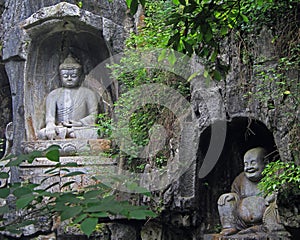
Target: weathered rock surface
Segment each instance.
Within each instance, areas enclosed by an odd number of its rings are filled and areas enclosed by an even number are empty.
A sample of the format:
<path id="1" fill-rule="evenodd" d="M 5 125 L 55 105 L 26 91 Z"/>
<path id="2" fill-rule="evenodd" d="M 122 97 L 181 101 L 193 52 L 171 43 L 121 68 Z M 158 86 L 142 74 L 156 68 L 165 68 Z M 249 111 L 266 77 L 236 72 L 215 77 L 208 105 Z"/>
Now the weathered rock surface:
<path id="1" fill-rule="evenodd" d="M 234 178 L 242 169 L 242 154 L 251 147 L 262 145 L 270 151 L 278 150 L 281 159 L 290 160 L 298 154 L 291 150 L 292 136 L 300 132 L 294 125 L 299 114 L 299 109 L 293 110 L 293 117 L 286 115 L 282 109 L 289 108 L 295 103 L 283 96 L 275 99 L 265 99 L 264 103 L 255 97 L 255 93 L 262 87 L 259 71 L 275 68 L 276 64 L 272 59 L 277 55 L 272 43 L 273 35 L 268 29 L 263 29 L 260 34 L 252 39 L 255 63 L 248 69 L 239 52 L 239 46 L 232 35 L 224 52 L 224 60 L 231 64 L 231 69 L 225 80 L 216 83 L 212 82 L 208 84 L 204 78 L 198 77 L 193 80 L 191 91 L 194 117 L 188 133 L 182 137 L 179 147 L 179 161 L 189 159 L 192 163 L 187 172 L 183 175 L 162 193 L 163 211 L 160 218 L 153 223 L 151 221 L 141 229 L 125 224 L 111 224 L 106 230 L 107 235 L 100 239 L 107 239 L 178 240 L 203 239 L 203 234 L 209 232 L 218 232 L 219 219 L 216 203 L 221 193 L 228 191 Z M 2 133 L 6 123 L 10 121 L 12 111 L 14 126 L 14 153 L 21 153 L 21 142 L 36 140 L 35 131 L 43 125 L 44 98 L 46 94 L 60 84 L 56 70 L 59 63 L 71 50 L 84 64 L 86 74 L 111 55 L 122 51 L 126 34 L 135 27 L 133 19 L 128 16 L 124 0 L 101 0 L 97 1 L 85 0 L 81 9 L 76 6 L 76 1 L 40 0 L 6 0 L 2 18 L 1 33 L 3 45 L 3 59 L 5 63 L 5 69 L 0 69 L 1 89 L 8 89 L 0 92 L 1 108 L 0 116 L 2 121 L 0 127 Z M 286 225 L 299 229 L 299 208 L 286 212 Z M 190 67 L 197 72 L 204 67 L 195 60 Z M 106 93 L 112 100 L 116 91 L 113 85 Z M 18 171 L 12 169 L 12 180 L 17 181 L 19 177 Z M 299 77 L 299 72 L 291 71 L 289 78 Z M 268 88 L 272 91 L 277 91 L 279 87 L 272 83 Z M 12 104 L 11 108 L 7 96 L 11 96 Z M 274 106 L 270 108 L 267 103 L 270 100 Z M 104 75 L 97 86 L 103 83 Z M 207 152 L 212 153 L 207 157 Z"/>

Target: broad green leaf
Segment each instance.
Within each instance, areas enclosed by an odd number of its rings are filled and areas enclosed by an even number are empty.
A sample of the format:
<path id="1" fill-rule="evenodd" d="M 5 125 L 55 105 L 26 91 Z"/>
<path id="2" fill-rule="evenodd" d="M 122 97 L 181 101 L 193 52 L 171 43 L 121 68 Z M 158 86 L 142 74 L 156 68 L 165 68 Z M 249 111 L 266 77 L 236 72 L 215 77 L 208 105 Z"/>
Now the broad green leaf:
<path id="1" fill-rule="evenodd" d="M 79 8 L 82 8 L 83 6 L 83 2 L 81 1 L 80 0 L 77 4 Z"/>
<path id="2" fill-rule="evenodd" d="M 62 167 L 78 167 L 78 164 L 75 162 L 70 162 L 68 163 L 67 163 L 61 166 Z"/>
<path id="3" fill-rule="evenodd" d="M 41 185 L 39 184 L 29 183 L 31 184 L 26 184 L 26 187 L 33 190 L 34 189 L 39 186 Z"/>
<path id="4" fill-rule="evenodd" d="M 204 70 L 203 76 L 206 78 L 208 77 L 209 73 L 207 70 Z"/>
<path id="5" fill-rule="evenodd" d="M 258 6 L 262 6 L 264 2 L 264 0 L 256 0 L 256 1 L 258 5 Z"/>
<path id="6" fill-rule="evenodd" d="M 99 203 L 99 198 L 86 198 L 83 200 L 81 200 L 83 204 L 87 204 L 85 205 L 90 206 L 89 204 L 92 204 Z"/>
<path id="7" fill-rule="evenodd" d="M 59 203 L 56 203 L 53 207 L 54 210 L 58 212 L 63 212 L 61 211 L 65 210 L 65 204 L 61 202 L 57 202 Z"/>
<path id="8" fill-rule="evenodd" d="M 226 26 L 222 26 L 220 31 L 221 33 L 221 35 L 226 35 L 228 32 L 228 28 Z"/>
<path id="9" fill-rule="evenodd" d="M 101 193 L 101 191 L 99 190 L 90 190 L 92 191 L 88 191 L 84 193 L 84 198 L 89 199 L 90 198 L 94 198 L 100 195 Z"/>
<path id="10" fill-rule="evenodd" d="M 0 172 L 0 179 L 5 179 L 9 178 L 9 174 L 6 172 Z"/>
<path id="11" fill-rule="evenodd" d="M 3 205 L 5 206 L 0 207 L 0 213 L 1 215 L 7 213 L 9 213 L 10 209 L 9 210 L 8 205 Z"/>
<path id="12" fill-rule="evenodd" d="M 73 171 L 75 172 L 71 172 L 69 173 L 64 175 L 63 177 L 69 177 L 81 175 L 86 173 L 82 172 L 83 171 Z"/>
<path id="13" fill-rule="evenodd" d="M 68 206 L 65 206 L 65 208 L 62 212 L 60 216 L 61 216 L 61 220 L 64 221 L 64 220 L 72 218 L 79 214 L 82 210 L 82 207 L 80 206 L 76 206 L 72 207 Z"/>
<path id="14" fill-rule="evenodd" d="M 8 196 L 10 193 L 10 189 L 8 188 L 0 188 L 0 198 L 4 198 L 8 197 Z"/>
<path id="15" fill-rule="evenodd" d="M 95 213 L 100 212 L 110 212 L 114 214 L 118 214 L 122 209 L 122 207 L 120 207 L 120 202 L 116 201 L 114 196 L 109 196 L 95 203 L 89 203 L 87 209 L 86 207 L 85 212 Z"/>
<path id="16" fill-rule="evenodd" d="M 40 151 L 34 151 L 28 154 L 28 158 L 27 159 L 28 163 L 32 163 L 33 162 L 35 158 L 40 157 L 42 157 L 42 152 Z"/>
<path id="17" fill-rule="evenodd" d="M 10 189 L 15 189 L 21 187 L 21 183 L 19 182 L 15 183 L 12 183 L 10 187 L 12 188 Z"/>
<path id="18" fill-rule="evenodd" d="M 138 219 L 140 220 L 145 219 L 148 217 L 156 217 L 157 215 L 153 212 L 149 210 L 134 210 L 129 213 L 129 218 Z"/>
<path id="19" fill-rule="evenodd" d="M 132 0 L 126 0 L 127 7 L 129 8 L 131 4 Z"/>
<path id="20" fill-rule="evenodd" d="M 73 224 L 74 222 L 76 224 L 81 222 L 82 221 L 86 218 L 87 218 L 88 215 L 86 214 L 82 214 L 80 215 L 73 220 Z"/>
<path id="21" fill-rule="evenodd" d="M 146 0 L 139 0 L 140 4 L 144 7 L 145 6 Z"/>
<path id="22" fill-rule="evenodd" d="M 25 187 L 20 187 L 13 191 L 13 195 L 18 198 L 20 198 L 25 195 L 31 194 L 32 193 L 32 189 Z"/>
<path id="23" fill-rule="evenodd" d="M 205 33 L 204 36 L 206 42 L 212 41 L 210 40 L 214 37 L 213 36 L 211 31 L 209 31 Z"/>
<path id="24" fill-rule="evenodd" d="M 95 229 L 98 222 L 98 219 L 96 218 L 86 218 L 80 225 L 80 229 L 89 237 Z"/>
<path id="25" fill-rule="evenodd" d="M 158 62 L 160 62 L 166 58 L 166 55 L 167 49 L 163 49 L 160 54 L 158 58 Z"/>
<path id="26" fill-rule="evenodd" d="M 58 145 L 52 144 L 54 145 L 52 145 L 45 150 L 47 152 L 48 151 L 59 150 L 62 148 Z"/>
<path id="27" fill-rule="evenodd" d="M 105 207 L 102 205 L 99 204 L 99 203 L 96 205 L 90 206 L 85 209 L 84 212 L 90 213 L 105 212 L 109 210 L 109 207 Z"/>
<path id="28" fill-rule="evenodd" d="M 216 49 L 215 52 L 214 50 L 210 58 L 211 63 L 212 62 L 215 62 L 216 58 L 217 58 L 218 52 Z"/>
<path id="29" fill-rule="evenodd" d="M 214 79 L 218 81 L 220 81 L 222 78 L 222 76 L 220 72 L 216 70 L 214 70 L 213 73 Z"/>
<path id="30" fill-rule="evenodd" d="M 138 186 L 139 185 L 135 182 L 128 182 L 125 184 L 127 189 L 131 191 L 134 191 Z"/>
<path id="31" fill-rule="evenodd" d="M 138 0 L 132 0 L 130 4 L 130 13 L 133 15 L 137 12 L 138 8 Z"/>
<path id="32" fill-rule="evenodd" d="M 89 215 L 92 217 L 101 218 L 105 218 L 109 216 L 106 212 L 99 212 L 97 213 L 93 213 Z"/>
<path id="33" fill-rule="evenodd" d="M 191 74 L 187 80 L 189 82 L 196 77 L 199 73 L 200 72 L 196 72 L 192 74 Z"/>
<path id="34" fill-rule="evenodd" d="M 46 156 L 50 161 L 59 162 L 59 158 L 60 156 L 59 152 L 59 148 L 58 148 L 54 146 L 48 150 L 46 154 Z"/>
<path id="35" fill-rule="evenodd" d="M 174 64 L 175 64 L 177 60 L 175 55 L 174 52 L 175 51 L 170 51 L 170 53 L 168 55 L 168 60 L 171 65 L 174 66 Z"/>
<path id="36" fill-rule="evenodd" d="M 178 5 L 179 5 L 179 0 L 172 0 L 173 4 Z"/>
<path id="37" fill-rule="evenodd" d="M 79 203 L 81 201 L 78 197 L 77 195 L 70 193 L 66 193 L 62 195 L 58 197 L 57 196 L 56 202 L 69 203 Z"/>
<path id="38" fill-rule="evenodd" d="M 5 165 L 6 167 L 19 166 L 24 160 L 25 162 L 25 159 L 18 157 L 16 158 L 18 159 L 13 159 Z"/>
<path id="39" fill-rule="evenodd" d="M 241 13 L 240 14 L 244 22 L 247 23 L 249 22 L 249 20 L 247 16 Z"/>
<path id="40" fill-rule="evenodd" d="M 16 202 L 17 209 L 21 209 L 24 208 L 30 204 L 34 199 L 35 198 L 33 194 L 32 195 L 28 195 L 24 196 L 23 197 L 18 199 Z"/>

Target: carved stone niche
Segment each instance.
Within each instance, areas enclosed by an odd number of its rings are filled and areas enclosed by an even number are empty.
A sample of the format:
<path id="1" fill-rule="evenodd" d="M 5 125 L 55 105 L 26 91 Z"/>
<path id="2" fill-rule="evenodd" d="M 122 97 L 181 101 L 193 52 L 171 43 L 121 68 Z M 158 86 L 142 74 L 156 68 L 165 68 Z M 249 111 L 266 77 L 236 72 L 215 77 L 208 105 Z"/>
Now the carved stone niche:
<path id="1" fill-rule="evenodd" d="M 104 139 L 97 143 L 98 137 L 96 128 L 92 129 L 93 133 L 89 139 L 82 138 L 49 141 L 47 140 L 39 140 L 37 136 L 38 131 L 45 126 L 45 100 L 47 95 L 54 89 L 61 87 L 58 68 L 59 66 L 69 54 L 78 60 L 82 66 L 83 76 L 84 80 L 82 86 L 89 88 L 98 94 L 98 105 L 99 112 L 109 112 L 111 104 L 114 100 L 115 96 L 115 86 L 109 79 L 107 71 L 103 63 L 113 54 L 117 52 L 120 46 L 116 44 L 114 39 L 123 39 L 123 33 L 122 27 L 103 17 L 81 9 L 75 5 L 63 2 L 56 5 L 43 8 L 38 11 L 20 23 L 21 40 L 19 56 L 25 59 L 24 73 L 19 81 L 23 81 L 24 88 L 22 103 L 24 116 L 24 120 L 23 124 L 19 122 L 14 124 L 21 126 L 24 125 L 24 129 L 17 130 L 24 133 L 21 135 L 23 152 L 27 152 L 36 149 L 41 150 L 49 146 L 50 143 L 60 145 L 62 149 L 61 155 L 71 155 L 83 151 L 93 151 L 96 149 L 104 150 L 100 147 L 110 145 L 110 142 L 103 143 Z"/>
<path id="2" fill-rule="evenodd" d="M 9 84 L 9 82 L 5 69 L 3 65 L 0 65 L 0 117 L 0 147 L 4 149 L 5 151 L 0 152 L 0 158 L 5 155 L 5 153 L 9 151 L 9 147 L 8 140 L 5 135 L 5 132 L 6 126 L 12 119 L 12 115 L 11 108 L 12 110 L 11 92 Z M 6 143 L 5 141 L 6 138 Z"/>
<path id="3" fill-rule="evenodd" d="M 204 239 L 210 240 L 211 239 L 288 239 L 288 236 L 281 236 L 278 238 L 268 235 L 270 233 L 262 232 L 250 233 L 245 235 L 241 234 L 237 234 L 229 236 L 225 236 L 218 234 L 221 230 L 220 218 L 217 206 L 218 199 L 222 194 L 230 192 L 231 185 L 233 181 L 243 170 L 243 158 L 245 153 L 250 149 L 258 147 L 263 147 L 269 153 L 268 158 L 269 162 L 279 158 L 272 132 L 261 122 L 257 120 L 245 117 L 236 117 L 227 123 L 227 133 L 222 152 L 218 160 L 208 175 L 203 178 L 199 178 L 196 182 L 197 196 L 197 201 L 199 217 L 204 220 L 202 223 L 204 230 Z M 206 140 L 210 138 L 211 132 L 211 127 L 207 127 L 201 134 L 199 144 L 197 155 L 197 172 L 200 172 L 200 168 L 204 165 L 203 159 L 211 143 Z"/>

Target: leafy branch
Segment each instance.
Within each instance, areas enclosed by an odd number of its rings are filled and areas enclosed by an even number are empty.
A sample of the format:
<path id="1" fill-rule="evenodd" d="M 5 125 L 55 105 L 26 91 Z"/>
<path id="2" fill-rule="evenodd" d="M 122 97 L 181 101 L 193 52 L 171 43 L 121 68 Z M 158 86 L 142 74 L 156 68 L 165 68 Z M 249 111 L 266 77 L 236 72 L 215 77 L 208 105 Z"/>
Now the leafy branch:
<path id="1" fill-rule="evenodd" d="M 259 183 L 259 187 L 266 195 L 270 195 L 275 191 L 280 194 L 281 198 L 288 199 L 291 194 L 300 195 L 300 166 L 298 166 L 292 162 L 283 162 L 279 160 L 274 162 L 268 163 L 263 172 L 263 177 Z"/>
<path id="2" fill-rule="evenodd" d="M 49 222 L 54 216 L 59 217 L 61 221 L 67 220 L 71 223 L 79 225 L 83 233 L 90 236 L 96 228 L 97 224 L 102 221 L 110 221 L 112 216 L 117 216 L 130 219 L 145 219 L 148 217 L 156 217 L 156 214 L 145 206 L 141 206 L 135 205 L 127 201 L 122 201 L 118 200 L 112 189 L 99 182 L 95 176 L 94 181 L 84 188 L 73 188 L 72 184 L 76 182 L 72 178 L 78 176 L 83 177 L 86 173 L 79 171 L 73 169 L 78 167 L 77 162 L 60 163 L 59 146 L 52 146 L 44 151 L 35 151 L 28 154 L 16 156 L 10 156 L 3 160 L 7 162 L 3 166 L 0 173 L 0 179 L 8 181 L 10 175 L 6 169 L 13 166 L 17 167 L 24 163 L 31 164 L 38 157 L 45 157 L 56 165 L 44 172 L 46 176 L 39 183 L 35 184 L 28 181 L 24 181 L 19 183 L 7 183 L 4 187 L 0 189 L 0 198 L 1 202 L 0 213 L 0 230 L 10 232 L 14 234 L 21 235 L 25 227 L 34 224 L 38 224 L 38 219 L 46 215 Z M 65 181 L 55 181 L 53 184 L 53 179 L 57 176 Z M 60 189 L 55 191 L 55 186 Z M 47 181 L 52 184 L 46 184 Z M 149 196 L 148 192 L 144 193 Z"/>

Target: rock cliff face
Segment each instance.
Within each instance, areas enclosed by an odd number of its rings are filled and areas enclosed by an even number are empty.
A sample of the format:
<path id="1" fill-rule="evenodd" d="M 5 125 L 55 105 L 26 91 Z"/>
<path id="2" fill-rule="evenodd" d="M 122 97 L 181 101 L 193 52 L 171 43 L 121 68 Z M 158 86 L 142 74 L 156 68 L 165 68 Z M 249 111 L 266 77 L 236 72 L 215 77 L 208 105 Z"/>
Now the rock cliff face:
<path id="1" fill-rule="evenodd" d="M 192 163 L 187 172 L 161 195 L 165 208 L 160 219 L 136 226 L 131 222 L 114 223 L 108 226 L 107 236 L 99 239 L 123 239 L 133 240 L 132 236 L 142 240 L 202 239 L 203 233 L 216 231 L 219 223 L 216 202 L 221 194 L 229 191 L 230 185 L 237 174 L 242 171 L 242 156 L 250 147 L 263 146 L 273 153 L 275 159 L 280 158 L 285 161 L 295 159 L 299 165 L 299 151 L 294 146 L 299 140 L 299 108 L 294 108 L 296 102 L 282 94 L 278 94 L 277 99 L 267 95 L 258 98 L 257 92 L 266 87 L 271 92 L 280 92 L 280 87 L 274 82 L 264 86 L 262 72 L 270 73 L 278 64 L 275 60 L 278 56 L 276 50 L 272 43 L 273 36 L 269 29 L 262 29 L 259 35 L 251 39 L 253 46 L 251 53 L 254 57 L 254 62 L 245 62 L 240 46 L 233 35 L 224 48 L 224 61 L 230 63 L 231 69 L 225 80 L 215 83 L 209 83 L 201 77 L 195 78 L 191 84 L 192 105 L 194 112 L 193 127 L 181 138 L 181 158 L 190 158 Z M 2 104 L 0 113 L 2 138 L 5 125 L 11 118 L 12 111 L 14 126 L 14 153 L 21 153 L 20 145 L 22 141 L 36 139 L 35 131 L 42 126 L 43 101 L 46 93 L 59 85 L 58 77 L 55 71 L 59 63 L 70 51 L 85 63 L 86 74 L 99 63 L 112 55 L 122 51 L 126 34 L 134 28 L 134 19 L 128 16 L 124 0 L 104 1 L 85 0 L 81 9 L 76 7 L 76 1 L 65 1 L 70 4 L 61 12 L 56 12 L 52 7 L 50 12 L 44 8 L 54 6 L 62 1 L 52 0 L 7 0 L 3 11 L 1 30 L 5 68 L 0 68 L 0 99 Z M 288 78 L 299 80 L 299 71 L 289 71 Z M 117 86 L 113 86 L 107 93 L 113 101 Z M 191 66 L 196 71 L 204 67 L 195 60 Z M 14 169 L 12 180 L 18 180 L 18 172 Z M 299 229 L 299 220 L 290 225 Z M 290 109 L 291 116 L 282 110 Z M 289 91 L 300 91 L 296 88 Z M 12 107 L 9 98 L 11 93 Z M 219 159 L 215 164 L 214 159 Z"/>
<path id="2" fill-rule="evenodd" d="M 227 192 L 235 176 L 242 171 L 242 157 L 247 149 L 257 146 L 262 146 L 272 153 L 271 160 L 281 159 L 285 161 L 295 160 L 299 165 L 299 126 L 299 103 L 293 98 L 284 96 L 282 88 L 274 81 L 265 81 L 278 66 L 278 60 L 279 55 L 272 43 L 273 36 L 270 29 L 263 28 L 256 37 L 251 38 L 252 47 L 250 51 L 255 60 L 250 63 L 245 61 L 240 51 L 240 46 L 234 35 L 229 39 L 224 48 L 224 60 L 232 66 L 225 80 L 213 84 L 207 85 L 204 79 L 195 79 L 192 83 L 192 102 L 197 118 L 194 123 L 200 127 L 198 146 L 196 169 L 200 168 L 207 150 L 212 142 L 207 143 L 211 130 L 211 126 L 205 127 L 201 113 L 204 108 L 210 109 L 209 115 L 213 122 L 227 121 L 227 133 L 222 152 L 218 161 L 213 169 L 205 178 L 199 179 L 194 183 L 198 192 L 196 200 L 201 219 L 203 219 L 204 229 L 219 225 L 216 220 L 218 215 L 216 205 L 217 200 L 221 193 Z M 295 81 L 291 88 L 295 94 L 299 93 L 299 71 L 291 70 L 286 73 L 287 78 Z M 295 217 L 293 224 L 299 226 L 299 222 Z M 264 89 L 264 96 L 258 94 Z M 299 203 L 294 207 L 299 210 Z M 194 68 L 200 68 L 196 63 Z M 297 211 L 292 213 L 297 216 Z"/>

